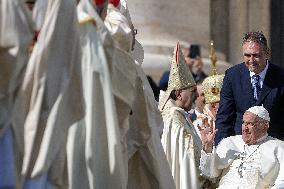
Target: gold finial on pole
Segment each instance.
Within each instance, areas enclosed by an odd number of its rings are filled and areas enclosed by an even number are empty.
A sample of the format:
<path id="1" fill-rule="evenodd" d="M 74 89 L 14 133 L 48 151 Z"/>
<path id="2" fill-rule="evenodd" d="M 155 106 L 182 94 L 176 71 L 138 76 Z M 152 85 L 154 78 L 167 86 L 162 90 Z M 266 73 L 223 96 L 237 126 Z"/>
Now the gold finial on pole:
<path id="1" fill-rule="evenodd" d="M 214 43 L 213 40 L 211 40 L 210 45 L 210 51 L 209 58 L 211 61 L 213 67 L 212 70 L 212 75 L 217 75 L 217 70 L 216 66 L 217 58 L 214 47 Z"/>

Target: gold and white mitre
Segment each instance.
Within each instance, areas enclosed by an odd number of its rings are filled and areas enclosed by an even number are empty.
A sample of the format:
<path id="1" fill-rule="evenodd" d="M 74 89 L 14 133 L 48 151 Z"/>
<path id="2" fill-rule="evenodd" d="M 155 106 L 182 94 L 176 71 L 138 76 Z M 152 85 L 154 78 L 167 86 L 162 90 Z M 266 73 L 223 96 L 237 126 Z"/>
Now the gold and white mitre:
<path id="1" fill-rule="evenodd" d="M 216 65 L 217 59 L 213 45 L 213 41 L 211 41 L 211 48 L 210 57 L 212 64 L 212 71 L 211 76 L 208 77 L 203 81 L 202 86 L 204 92 L 205 98 L 206 103 L 212 103 L 219 102 L 220 100 L 220 93 L 222 86 L 223 82 L 224 74 L 219 75 L 217 72 Z"/>
<path id="2" fill-rule="evenodd" d="M 163 96 L 161 96 L 159 104 L 159 110 L 162 111 L 164 107 L 170 96 L 170 93 L 174 90 L 184 89 L 190 87 L 195 86 L 196 84 L 192 75 L 185 61 L 185 59 L 180 48 L 179 44 L 178 42 L 175 48 L 174 53 L 171 64 L 170 77 L 169 75 L 168 87 L 166 91 Z"/>

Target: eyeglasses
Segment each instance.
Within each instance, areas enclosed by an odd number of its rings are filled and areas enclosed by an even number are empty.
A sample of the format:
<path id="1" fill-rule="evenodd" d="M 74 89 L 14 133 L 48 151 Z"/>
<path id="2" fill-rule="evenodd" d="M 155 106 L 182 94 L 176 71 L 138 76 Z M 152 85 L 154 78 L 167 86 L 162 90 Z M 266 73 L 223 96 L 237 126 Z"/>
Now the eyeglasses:
<path id="1" fill-rule="evenodd" d="M 245 126 L 252 125 L 250 126 L 255 127 L 257 123 L 258 122 L 244 122 L 244 121 L 241 123 Z"/>

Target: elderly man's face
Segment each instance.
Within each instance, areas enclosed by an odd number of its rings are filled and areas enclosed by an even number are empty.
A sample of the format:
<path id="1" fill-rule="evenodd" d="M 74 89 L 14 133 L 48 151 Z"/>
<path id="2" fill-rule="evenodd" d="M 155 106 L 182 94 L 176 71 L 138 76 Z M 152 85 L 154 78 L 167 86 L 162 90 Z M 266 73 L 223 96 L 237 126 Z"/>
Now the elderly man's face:
<path id="1" fill-rule="evenodd" d="M 257 140 L 264 136 L 267 132 L 269 126 L 268 122 L 264 122 L 254 114 L 250 112 L 245 112 L 243 116 L 242 132 L 242 136 L 243 140 L 246 144 L 251 145 L 256 144 Z"/>
<path id="2" fill-rule="evenodd" d="M 263 71 L 266 65 L 266 60 L 268 57 L 268 50 L 258 43 L 250 41 L 243 43 L 243 52 L 244 60 L 245 64 L 249 70 L 257 74 L 258 74 L 262 71 Z"/>

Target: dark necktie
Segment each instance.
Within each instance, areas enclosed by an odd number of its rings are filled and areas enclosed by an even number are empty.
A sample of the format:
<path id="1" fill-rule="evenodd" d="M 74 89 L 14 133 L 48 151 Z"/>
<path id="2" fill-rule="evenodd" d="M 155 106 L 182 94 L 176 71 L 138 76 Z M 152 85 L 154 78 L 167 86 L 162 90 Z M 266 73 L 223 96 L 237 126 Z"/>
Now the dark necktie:
<path id="1" fill-rule="evenodd" d="M 258 75 L 253 75 L 252 78 L 252 84 L 254 95 L 254 99 L 257 101 L 259 97 L 261 89 L 259 79 L 260 81 L 260 76 Z"/>

